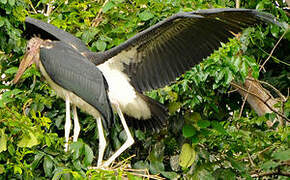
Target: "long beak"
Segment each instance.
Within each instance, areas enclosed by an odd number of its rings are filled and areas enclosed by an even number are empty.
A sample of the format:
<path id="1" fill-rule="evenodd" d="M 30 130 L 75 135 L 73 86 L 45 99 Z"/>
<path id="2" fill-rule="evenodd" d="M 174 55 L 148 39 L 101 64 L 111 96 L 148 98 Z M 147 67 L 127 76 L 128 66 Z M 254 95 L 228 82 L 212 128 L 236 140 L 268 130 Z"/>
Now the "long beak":
<path id="1" fill-rule="evenodd" d="M 34 61 L 34 54 L 30 52 L 26 52 L 26 55 L 25 53 L 24 57 L 21 62 L 17 73 L 15 77 L 12 82 L 14 84 L 16 84 L 18 82 L 22 75 L 28 67 L 30 67 Z"/>

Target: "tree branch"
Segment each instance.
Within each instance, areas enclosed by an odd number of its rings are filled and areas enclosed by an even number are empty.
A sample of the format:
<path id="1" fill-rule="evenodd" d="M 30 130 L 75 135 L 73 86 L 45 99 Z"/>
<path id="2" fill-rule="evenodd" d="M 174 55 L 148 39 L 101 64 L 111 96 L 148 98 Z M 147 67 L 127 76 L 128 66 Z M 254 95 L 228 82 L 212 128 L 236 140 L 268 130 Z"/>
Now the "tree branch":
<path id="1" fill-rule="evenodd" d="M 253 79 L 255 78 L 248 77 L 245 79 L 252 81 L 257 81 L 262 84 L 266 84 L 264 85 L 271 87 L 269 88 L 273 88 L 271 89 L 276 92 L 276 94 L 280 97 L 283 102 L 286 102 L 287 100 L 287 98 L 277 89 L 273 86 L 267 82 L 259 80 Z"/>
<path id="2" fill-rule="evenodd" d="M 285 31 L 281 37 L 279 39 L 271 51 L 269 55 L 262 65 L 261 66 L 259 70 L 259 72 L 263 69 L 265 65 L 271 57 L 274 51 L 277 47 L 280 42 L 285 35 L 287 31 L 286 29 Z"/>
<path id="3" fill-rule="evenodd" d="M 281 117 L 285 119 L 286 121 L 290 122 L 290 119 L 289 119 L 285 116 L 271 107 L 267 102 L 269 99 L 268 99 L 265 101 L 260 97 L 256 94 L 252 92 L 251 92 L 237 84 L 233 82 L 231 82 L 231 85 L 241 90 L 250 94 L 254 96 L 262 102 L 272 111 L 277 114 Z"/>

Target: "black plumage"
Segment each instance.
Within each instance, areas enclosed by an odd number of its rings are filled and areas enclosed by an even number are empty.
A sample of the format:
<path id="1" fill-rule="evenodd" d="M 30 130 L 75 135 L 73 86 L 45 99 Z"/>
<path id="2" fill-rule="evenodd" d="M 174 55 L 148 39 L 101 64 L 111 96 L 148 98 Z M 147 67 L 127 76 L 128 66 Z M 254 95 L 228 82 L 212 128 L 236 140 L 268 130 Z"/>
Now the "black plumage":
<path id="1" fill-rule="evenodd" d="M 65 43 L 61 41 L 54 41 L 45 44 L 45 46 L 40 47 L 40 60 L 45 70 L 51 79 L 57 84 L 61 87 L 68 91 L 73 93 L 98 110 L 102 116 L 103 125 L 106 129 L 110 127 L 112 123 L 113 117 L 113 113 L 110 102 L 108 98 L 107 92 L 108 88 L 106 81 L 101 72 L 94 64 L 87 60 L 84 60 L 84 58 L 80 53 L 70 46 Z"/>

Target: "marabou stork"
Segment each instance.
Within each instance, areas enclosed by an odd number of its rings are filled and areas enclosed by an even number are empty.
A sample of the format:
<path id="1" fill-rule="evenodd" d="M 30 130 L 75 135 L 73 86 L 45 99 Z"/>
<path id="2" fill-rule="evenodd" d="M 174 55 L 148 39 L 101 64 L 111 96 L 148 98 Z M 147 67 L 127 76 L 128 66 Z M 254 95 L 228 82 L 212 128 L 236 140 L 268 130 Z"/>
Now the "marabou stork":
<path id="1" fill-rule="evenodd" d="M 27 51 L 13 82 L 17 82 L 26 68 L 35 63 L 49 84 L 66 102 L 66 113 L 65 134 L 66 142 L 68 142 L 70 125 L 70 103 L 73 103 L 74 121 L 74 141 L 76 141 L 80 130 L 77 115 L 76 106 L 96 118 L 100 141 L 99 146 L 98 165 L 108 166 L 125 150 L 132 145 L 134 141 L 126 123 L 123 113 L 129 118 L 132 125 L 138 128 L 158 130 L 166 126 L 167 116 L 167 110 L 163 105 L 144 95 L 143 92 L 163 87 L 175 81 L 176 78 L 200 62 L 221 46 L 221 42 L 225 42 L 244 28 L 263 22 L 269 22 L 280 25 L 272 15 L 254 10 L 225 8 L 227 9 L 212 9 L 181 13 L 172 16 L 141 32 L 120 45 L 104 52 L 92 53 L 81 40 L 66 32 L 50 24 L 31 18 L 27 17 L 25 22 L 30 33 L 40 35 L 42 39 L 34 37 L 28 42 Z M 112 108 L 118 113 L 127 136 L 126 142 L 106 161 L 102 165 L 103 155 L 106 144 L 103 132 L 103 127 L 108 128 L 112 125 L 113 113 Z M 67 150 L 67 143 L 65 149 Z"/>

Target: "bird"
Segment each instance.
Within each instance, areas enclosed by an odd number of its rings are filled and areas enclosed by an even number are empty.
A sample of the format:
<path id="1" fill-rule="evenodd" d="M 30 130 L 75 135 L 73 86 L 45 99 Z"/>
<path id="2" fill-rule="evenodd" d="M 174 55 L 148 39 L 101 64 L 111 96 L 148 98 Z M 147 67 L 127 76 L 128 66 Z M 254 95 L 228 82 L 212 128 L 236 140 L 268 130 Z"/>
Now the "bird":
<path id="1" fill-rule="evenodd" d="M 208 9 L 178 13 L 146 29 L 119 45 L 103 52 L 91 52 L 81 40 L 70 34 L 48 23 L 29 17 L 25 21 L 30 33 L 40 35 L 29 40 L 26 52 L 12 83 L 17 83 L 26 68 L 35 63 L 48 83 L 56 93 L 66 101 L 66 121 L 65 125 L 66 151 L 69 134 L 70 124 L 70 103 L 73 103 L 74 119 L 74 141 L 76 141 L 80 130 L 76 110 L 76 106 L 96 118 L 99 137 L 98 167 L 103 166 L 109 166 L 119 155 L 133 144 L 134 140 L 130 132 L 127 122 L 132 126 L 140 129 L 157 131 L 165 127 L 168 123 L 167 107 L 143 94 L 144 92 L 164 87 L 175 82 L 176 78 L 201 62 L 220 46 L 245 28 L 266 22 L 282 26 L 271 14 L 249 9 L 219 8 L 217 9 Z M 114 116 L 113 112 L 117 112 L 127 136 L 127 140 L 113 155 L 103 162 L 103 156 L 106 145 L 106 141 L 102 130 L 111 127 Z"/>

